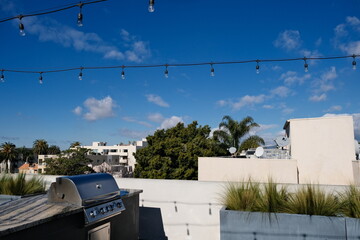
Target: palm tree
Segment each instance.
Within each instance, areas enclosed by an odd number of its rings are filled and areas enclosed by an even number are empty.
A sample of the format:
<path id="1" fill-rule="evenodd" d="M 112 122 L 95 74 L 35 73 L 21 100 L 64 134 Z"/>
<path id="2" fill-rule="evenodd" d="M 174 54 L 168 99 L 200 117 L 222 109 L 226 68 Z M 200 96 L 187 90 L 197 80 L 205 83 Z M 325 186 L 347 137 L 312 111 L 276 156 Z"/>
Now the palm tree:
<path id="1" fill-rule="evenodd" d="M 15 148 L 16 148 L 15 144 L 14 144 L 10 142 L 6 142 L 1 145 L 1 151 L 4 159 L 1 161 L 7 161 L 6 168 L 6 172 L 12 172 L 12 162 L 14 161 L 17 156 L 17 154 Z"/>
<path id="2" fill-rule="evenodd" d="M 51 155 L 60 154 L 61 152 L 61 151 L 59 147 L 55 145 L 51 145 L 48 149 L 47 154 L 53 154 Z"/>
<path id="3" fill-rule="evenodd" d="M 81 144 L 79 141 L 76 141 L 70 144 L 70 148 L 75 148 L 82 145 Z"/>
<path id="4" fill-rule="evenodd" d="M 48 149 L 48 145 L 47 141 L 46 141 L 43 139 L 38 139 L 34 141 L 33 146 L 33 150 L 34 154 L 40 155 L 47 154 Z"/>
<path id="5" fill-rule="evenodd" d="M 213 135 L 214 139 L 218 140 L 224 143 L 229 147 L 235 147 L 239 151 L 246 149 L 260 146 L 261 144 L 265 144 L 264 140 L 260 137 L 255 135 L 249 137 L 243 140 L 243 141 L 240 145 L 240 141 L 249 133 L 251 129 L 255 127 L 260 127 L 256 122 L 254 122 L 253 118 L 248 116 L 241 120 L 242 121 L 237 121 L 231 118 L 231 117 L 227 115 L 223 117 L 222 121 L 219 125 L 220 129 L 215 131 Z"/>

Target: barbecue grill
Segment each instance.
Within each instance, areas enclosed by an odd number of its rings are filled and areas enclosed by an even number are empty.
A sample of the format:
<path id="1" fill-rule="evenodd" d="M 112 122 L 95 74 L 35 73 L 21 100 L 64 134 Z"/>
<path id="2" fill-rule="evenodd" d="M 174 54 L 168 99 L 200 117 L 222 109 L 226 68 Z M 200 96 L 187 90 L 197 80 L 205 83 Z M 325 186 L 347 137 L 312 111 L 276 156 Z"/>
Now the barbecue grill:
<path id="1" fill-rule="evenodd" d="M 48 201 L 52 203 L 68 203 L 84 207 L 85 224 L 89 225 L 119 214 L 126 209 L 125 208 L 121 197 L 128 193 L 119 189 L 114 178 L 110 174 L 102 173 L 97 173 L 95 174 L 89 174 L 73 176 L 61 177 L 56 178 L 56 181 L 51 184 L 48 194 Z"/>

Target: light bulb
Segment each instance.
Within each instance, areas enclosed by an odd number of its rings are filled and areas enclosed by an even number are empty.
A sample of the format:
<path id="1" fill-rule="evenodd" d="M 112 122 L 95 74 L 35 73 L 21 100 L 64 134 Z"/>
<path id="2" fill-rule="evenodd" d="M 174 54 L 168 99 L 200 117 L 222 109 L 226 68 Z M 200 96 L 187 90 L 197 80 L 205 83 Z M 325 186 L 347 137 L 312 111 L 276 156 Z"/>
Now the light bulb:
<path id="1" fill-rule="evenodd" d="M 42 73 L 40 73 L 39 80 L 39 84 L 43 84 L 43 80 Z"/>
<path id="2" fill-rule="evenodd" d="M 170 77 L 168 76 L 168 72 L 167 65 L 164 73 L 165 78 L 166 78 Z"/>
<path id="3" fill-rule="evenodd" d="M 214 69 L 211 63 L 211 67 L 210 76 L 213 77 L 215 76 Z"/>
<path id="4" fill-rule="evenodd" d="M 26 34 L 24 30 L 24 26 L 23 23 L 20 22 L 19 25 L 19 32 L 20 36 L 25 36 Z"/>
<path id="5" fill-rule="evenodd" d="M 78 12 L 77 23 L 78 27 L 82 27 L 83 25 L 83 16 L 81 12 L 79 14 Z"/>
<path id="6" fill-rule="evenodd" d="M 257 63 L 256 68 L 256 73 L 259 74 L 260 72 L 260 67 Z"/>
<path id="7" fill-rule="evenodd" d="M 83 70 L 81 70 L 78 77 L 80 81 L 81 79 L 82 81 L 82 75 L 83 77 L 82 71 Z"/>
<path id="8" fill-rule="evenodd" d="M 149 12 L 154 12 L 155 11 L 154 4 L 154 0 L 149 0 L 149 4 L 148 9 Z"/>
<path id="9" fill-rule="evenodd" d="M 353 56 L 352 69 L 355 70 L 356 70 L 356 64 L 355 55 Z"/>
<path id="10" fill-rule="evenodd" d="M 0 82 L 5 82 L 5 78 L 2 70 L 1 75 Z"/>
<path id="11" fill-rule="evenodd" d="M 307 72 L 308 72 L 308 65 L 305 57 L 304 59 L 304 63 L 305 61 L 304 66 L 304 71 Z"/>
<path id="12" fill-rule="evenodd" d="M 124 70 L 122 70 L 121 77 L 124 81 L 125 79 L 125 74 Z"/>

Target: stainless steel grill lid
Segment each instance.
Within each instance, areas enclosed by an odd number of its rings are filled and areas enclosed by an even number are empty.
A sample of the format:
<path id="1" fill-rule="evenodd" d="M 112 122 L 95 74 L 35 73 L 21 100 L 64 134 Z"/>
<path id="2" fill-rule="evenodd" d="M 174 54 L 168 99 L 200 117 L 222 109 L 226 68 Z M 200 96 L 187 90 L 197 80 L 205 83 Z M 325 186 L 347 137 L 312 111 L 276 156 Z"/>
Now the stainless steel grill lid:
<path id="1" fill-rule="evenodd" d="M 49 190 L 48 197 L 49 202 L 66 202 L 74 204 L 81 206 L 85 206 L 97 204 L 104 201 L 109 201 L 114 198 L 120 197 L 120 191 L 118 187 L 114 178 L 110 174 L 104 173 L 97 173 L 93 174 L 89 174 L 73 176 L 59 177 L 51 185 Z"/>

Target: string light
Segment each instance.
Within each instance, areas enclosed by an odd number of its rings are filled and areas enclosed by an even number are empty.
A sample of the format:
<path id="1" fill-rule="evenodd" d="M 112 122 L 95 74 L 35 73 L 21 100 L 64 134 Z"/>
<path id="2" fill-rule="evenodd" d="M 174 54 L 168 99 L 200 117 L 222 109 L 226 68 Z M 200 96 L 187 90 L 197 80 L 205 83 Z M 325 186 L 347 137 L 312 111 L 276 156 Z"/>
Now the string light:
<path id="1" fill-rule="evenodd" d="M 308 58 L 304 57 L 304 63 L 305 61 L 304 66 L 304 71 L 307 72 L 308 72 L 308 68 L 307 59 Z"/>
<path id="2" fill-rule="evenodd" d="M 5 82 L 4 71 L 3 69 L 1 72 L 1 76 L 0 80 L 1 82 Z"/>
<path id="3" fill-rule="evenodd" d="M 20 36 L 25 36 L 26 34 L 24 28 L 24 24 L 23 26 L 22 20 L 23 16 L 21 15 L 18 17 L 20 22 L 19 25 L 19 32 Z"/>
<path id="4" fill-rule="evenodd" d="M 256 66 L 256 73 L 259 74 L 260 72 L 259 60 L 256 60 L 257 65 Z"/>
<path id="5" fill-rule="evenodd" d="M 149 0 L 149 4 L 148 9 L 149 12 L 154 12 L 155 11 L 154 4 L 155 0 Z"/>
<path id="6" fill-rule="evenodd" d="M 356 60 L 355 59 L 356 55 L 354 53 L 353 57 L 352 68 L 354 70 L 356 70 Z"/>
<path id="7" fill-rule="evenodd" d="M 78 27 L 82 27 L 83 25 L 83 16 L 82 11 L 83 3 L 81 2 L 78 4 L 79 8 L 79 12 L 77 18 L 77 23 Z"/>
<path id="8" fill-rule="evenodd" d="M 24 25 L 21 20 L 26 17 L 38 16 L 43 15 L 50 14 L 70 9 L 75 7 L 79 7 L 80 11 L 77 16 L 77 23 L 78 27 L 83 26 L 83 22 L 82 7 L 85 5 L 102 2 L 106 1 L 108 0 L 92 0 L 94 1 L 87 0 L 87 1 L 74 4 L 75 3 L 65 5 L 58 7 L 54 7 L 49 9 L 41 10 L 31 13 L 27 14 L 23 14 L 11 17 L 0 19 L 0 23 L 8 21 L 15 19 L 19 19 L 20 21 L 19 26 L 20 34 L 21 36 L 25 36 Z"/>
<path id="9" fill-rule="evenodd" d="M 132 65 L 110 66 L 103 66 L 81 67 L 75 67 L 63 69 L 48 70 L 36 71 L 32 70 L 12 69 L 1 69 L 2 73 L 6 71 L 10 72 L 31 74 L 38 73 L 36 74 L 45 73 L 52 73 L 72 71 L 76 71 L 85 69 L 92 70 L 111 69 L 115 69 L 122 68 L 122 72 L 121 75 L 122 79 L 125 79 L 125 75 L 124 68 L 152 68 L 165 67 L 165 71 L 164 73 L 166 78 L 168 78 L 168 66 L 179 67 L 197 66 L 204 65 L 211 65 L 210 74 L 212 74 L 213 65 L 215 64 L 219 65 L 232 64 L 257 63 L 262 62 L 283 62 L 296 61 L 300 61 L 300 60 L 305 62 L 304 67 L 305 72 L 308 72 L 308 67 L 307 60 L 323 60 L 338 59 L 353 58 L 352 66 L 356 68 L 356 63 L 355 58 L 360 56 L 359 54 L 352 54 L 354 55 L 346 56 L 324 57 L 295 58 L 289 59 L 265 59 L 249 60 L 239 61 L 217 62 L 211 62 L 189 63 L 162 64 L 146 65 Z"/>
<path id="10" fill-rule="evenodd" d="M 81 67 L 80 70 L 78 78 L 81 82 L 83 76 L 82 69 L 83 71 L 83 67 Z"/>
<path id="11" fill-rule="evenodd" d="M 213 69 L 213 64 L 209 64 L 211 65 L 210 76 L 213 77 L 215 76 L 214 67 Z"/>
<path id="12" fill-rule="evenodd" d="M 122 66 L 121 78 L 124 80 L 125 80 L 125 75 L 124 66 Z"/>
<path id="13" fill-rule="evenodd" d="M 43 81 L 42 72 L 40 72 L 39 80 L 39 84 L 43 84 Z"/>
<path id="14" fill-rule="evenodd" d="M 168 66 L 166 63 L 165 68 L 166 66 L 164 74 L 165 78 L 166 78 L 170 77 L 168 75 Z"/>

